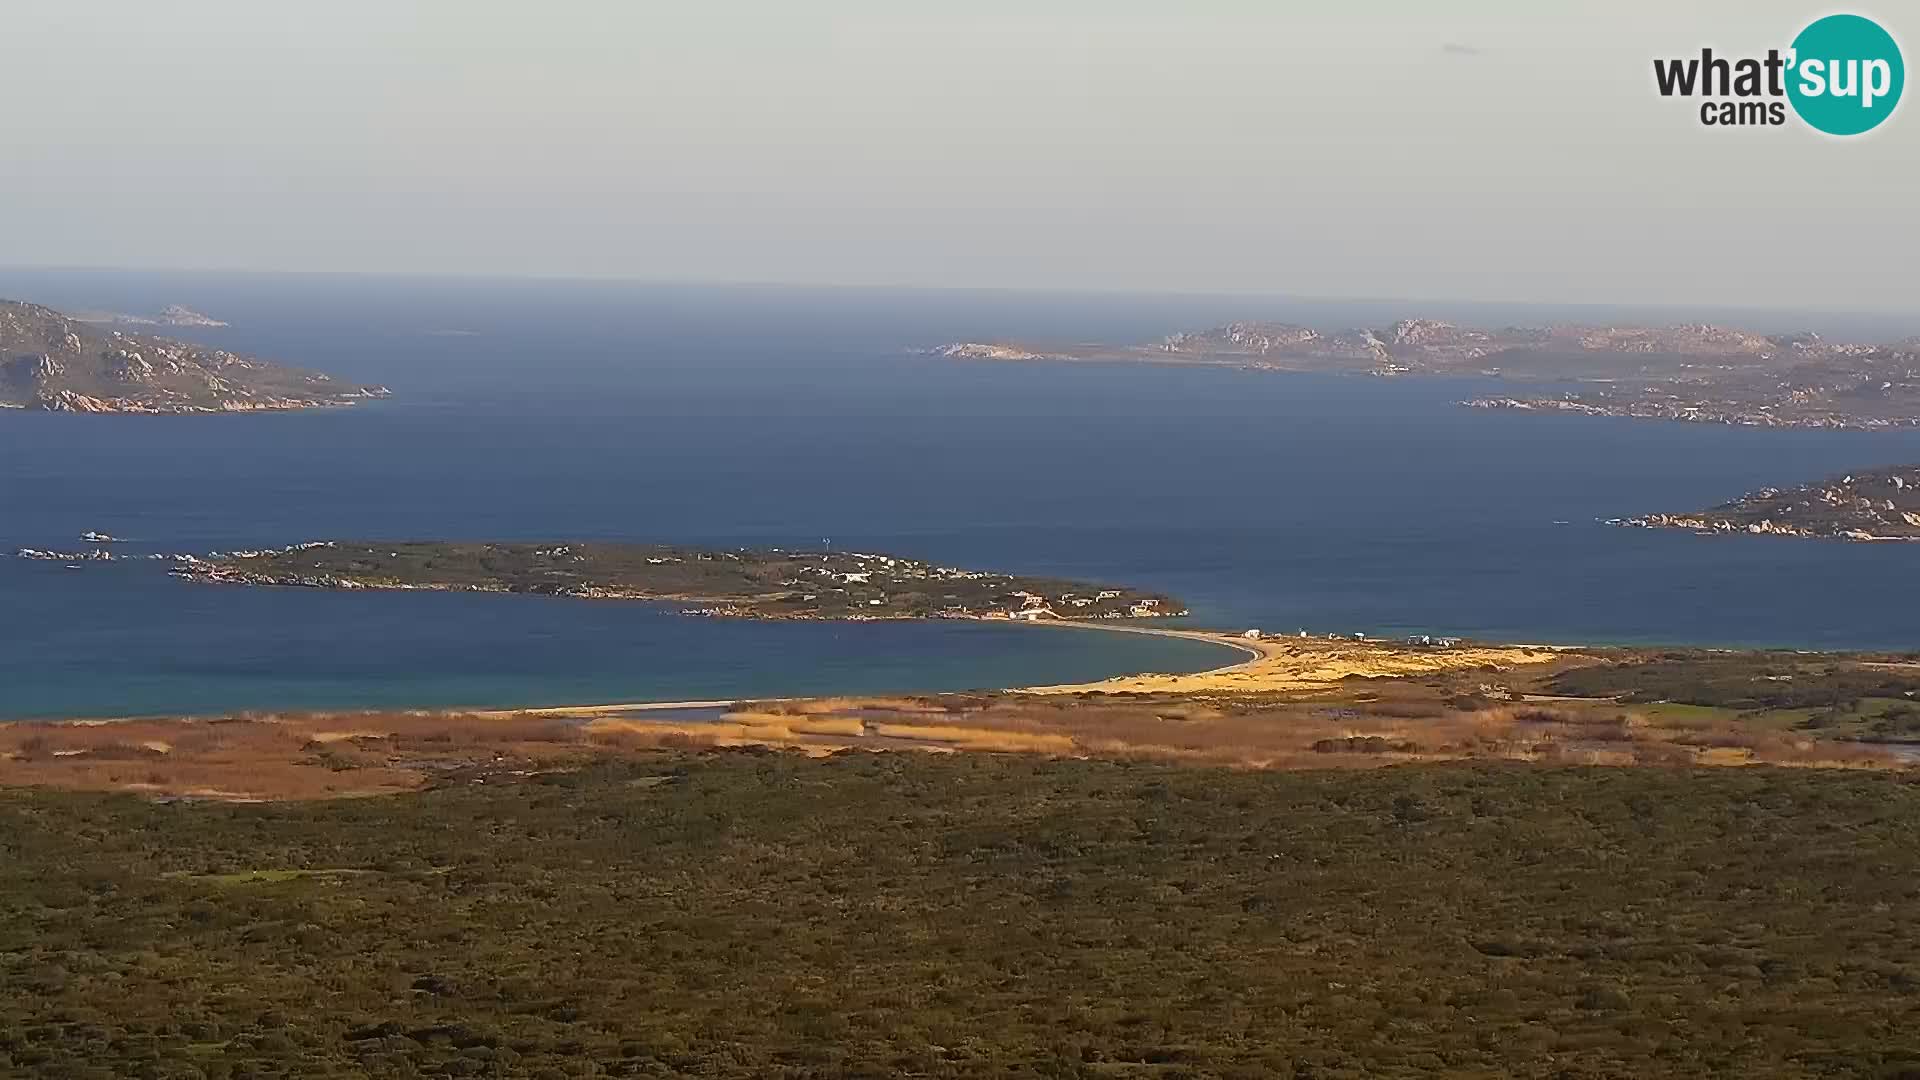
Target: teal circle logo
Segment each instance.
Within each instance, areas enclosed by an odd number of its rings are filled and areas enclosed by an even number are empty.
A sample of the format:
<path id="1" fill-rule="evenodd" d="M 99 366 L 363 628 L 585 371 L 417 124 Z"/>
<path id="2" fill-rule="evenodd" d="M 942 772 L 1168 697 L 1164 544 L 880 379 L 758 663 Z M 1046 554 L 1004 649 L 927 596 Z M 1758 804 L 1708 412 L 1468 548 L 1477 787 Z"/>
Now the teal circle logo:
<path id="1" fill-rule="evenodd" d="M 1794 111 L 1812 127 L 1830 135 L 1847 136 L 1865 133 L 1882 123 L 1897 107 L 1904 84 L 1904 66 L 1900 50 L 1892 36 L 1876 22 L 1858 15 L 1838 14 L 1821 18 L 1804 28 L 1793 41 L 1787 92 Z"/>

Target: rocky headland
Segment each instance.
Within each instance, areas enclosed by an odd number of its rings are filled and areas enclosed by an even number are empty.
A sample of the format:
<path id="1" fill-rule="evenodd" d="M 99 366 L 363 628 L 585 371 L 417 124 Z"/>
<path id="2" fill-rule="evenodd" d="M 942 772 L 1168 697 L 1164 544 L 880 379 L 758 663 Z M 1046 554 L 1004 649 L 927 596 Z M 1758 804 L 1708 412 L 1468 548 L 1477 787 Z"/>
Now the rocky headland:
<path id="1" fill-rule="evenodd" d="M 66 412 L 174 414 L 273 411 L 349 405 L 389 395 L 385 387 L 342 383 L 325 374 L 303 370 L 218 348 L 147 335 L 110 330 L 38 305 L 0 300 L 0 407 Z M 204 317 L 179 308 L 178 320 Z M 175 321 L 175 325 L 213 325 L 206 322 Z"/>
<path id="2" fill-rule="evenodd" d="M 1911 464 L 1853 473 L 1787 489 L 1763 488 L 1723 504 L 1695 513 L 1655 514 L 1616 520 L 1609 523 L 1627 527 L 1677 529 L 1714 534 L 1744 534 L 1857 541 L 1920 541 L 1920 466 Z"/>

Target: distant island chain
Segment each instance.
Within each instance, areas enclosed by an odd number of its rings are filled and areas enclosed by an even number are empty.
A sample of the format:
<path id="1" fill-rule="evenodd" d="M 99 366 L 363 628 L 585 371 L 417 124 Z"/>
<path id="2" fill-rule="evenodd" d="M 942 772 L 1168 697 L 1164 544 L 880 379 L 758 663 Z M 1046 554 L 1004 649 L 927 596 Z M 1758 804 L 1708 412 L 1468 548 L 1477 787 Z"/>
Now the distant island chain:
<path id="1" fill-rule="evenodd" d="M 1407 318 L 1383 328 L 1328 333 L 1298 324 L 1249 321 L 1174 333 L 1152 343 L 1052 346 L 1006 342 L 956 342 L 930 350 L 951 359 L 1014 362 L 1121 361 L 1383 376 L 1444 375 L 1490 378 L 1524 384 L 1564 384 L 1559 393 L 1477 397 L 1461 403 L 1479 409 L 1515 409 L 1755 426 L 1878 429 L 1920 426 L 1920 340 L 1872 344 L 1830 342 L 1813 333 L 1765 334 L 1706 324 L 1660 327 L 1554 325 L 1537 327 L 1471 328 L 1433 319 Z"/>

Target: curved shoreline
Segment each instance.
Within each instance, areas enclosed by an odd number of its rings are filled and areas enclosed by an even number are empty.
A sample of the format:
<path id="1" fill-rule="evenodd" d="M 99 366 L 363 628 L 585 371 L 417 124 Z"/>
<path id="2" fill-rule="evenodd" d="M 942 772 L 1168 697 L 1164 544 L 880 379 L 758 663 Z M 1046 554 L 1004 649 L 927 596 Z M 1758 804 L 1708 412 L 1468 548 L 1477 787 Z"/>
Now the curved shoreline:
<path id="1" fill-rule="evenodd" d="M 1240 660 L 1188 672 L 1128 671 L 1090 682 L 999 687 L 987 692 L 1040 697 L 1078 695 L 1285 693 L 1328 690 L 1350 679 L 1426 676 L 1473 667 L 1501 669 L 1546 662 L 1576 651 L 1578 647 L 1543 645 L 1465 645 L 1443 648 L 1418 648 L 1389 641 L 1290 637 L 1248 638 L 1232 632 L 1118 624 L 1111 620 L 1053 620 L 1038 622 L 980 619 L 980 623 L 1133 634 L 1196 642 L 1238 652 Z M 492 720 L 539 717 L 587 722 L 631 716 L 634 723 L 660 724 L 688 718 L 646 719 L 648 713 L 713 712 L 702 722 L 762 703 L 876 696 L 868 693 L 823 693 L 491 707 L 395 705 L 381 708 L 327 708 L 282 710 L 294 715 L 346 715 L 374 711 L 467 716 Z M 63 723 L 88 725 L 179 718 L 182 714 L 154 713 L 111 717 L 50 718 L 4 722 Z M 944 693 L 933 689 L 910 689 L 876 695 L 894 697 Z"/>
<path id="2" fill-rule="evenodd" d="M 1251 657 L 1239 663 L 1188 674 L 1143 673 L 1117 676 L 1095 682 L 1022 687 L 1013 692 L 1036 695 L 1093 694 L 1196 694 L 1316 691 L 1336 687 L 1348 679 L 1423 676 L 1476 667 L 1499 669 L 1550 661 L 1571 651 L 1549 646 L 1460 644 L 1437 647 L 1403 645 L 1385 640 L 1299 637 L 1246 637 L 1213 632 L 1141 627 L 1107 627 L 1090 624 L 1064 624 L 1180 637 L 1238 649 Z"/>
<path id="3" fill-rule="evenodd" d="M 1505 669 L 1554 661 L 1577 652 L 1579 647 L 1535 644 L 1464 645 L 1442 648 L 1406 647 L 1389 641 L 1285 637 L 1247 638 L 1227 632 L 1123 625 L 1091 621 L 1057 620 L 1021 625 L 1140 634 L 1199 642 L 1239 651 L 1246 659 L 1189 673 L 1131 672 L 1092 682 L 1005 687 L 1001 693 L 1041 696 L 1092 694 L 1197 694 L 1323 691 L 1353 678 L 1394 678 L 1432 675 L 1472 668 Z M 519 714 L 588 718 L 605 714 L 680 709 L 733 709 L 761 702 L 801 699 L 777 697 L 689 702 L 634 702 L 524 709 L 488 710 L 477 715 L 504 717 Z M 807 695 L 808 699 L 862 695 Z"/>
<path id="4" fill-rule="evenodd" d="M 1263 638 L 1251 639 L 1217 631 L 1191 630 L 1154 626 L 1131 626 L 1081 620 L 1054 620 L 1021 623 L 1027 626 L 1093 630 L 1139 634 L 1196 641 L 1241 651 L 1248 658 L 1235 664 L 1189 673 L 1195 675 L 1209 675 L 1225 673 L 1240 669 L 1267 657 L 1271 653 L 1254 643 L 1267 640 Z"/>
<path id="5" fill-rule="evenodd" d="M 518 707 L 431 705 L 401 702 L 384 706 L 293 708 L 254 706 L 210 711 L 133 713 L 118 715 L 50 715 L 0 719 L 0 724 L 39 723 L 107 724 L 177 718 L 214 716 L 242 712 L 282 712 L 292 715 L 351 714 L 372 711 L 455 714 L 497 719 L 528 715 L 561 718 L 589 718 L 602 715 L 688 710 L 723 710 L 762 702 L 863 695 L 857 691 L 832 691 L 816 693 L 742 696 L 729 698 L 621 700 L 591 703 L 533 704 Z M 1042 622 L 1002 619 L 975 618 L 971 619 L 887 619 L 851 620 L 866 623 L 897 622 L 951 622 L 994 627 L 1035 626 L 1127 633 L 1193 641 L 1235 650 L 1246 658 L 1230 664 L 1199 669 L 1188 675 L 1207 676 L 1230 673 L 1261 661 L 1267 654 L 1248 641 L 1217 632 L 1145 626 L 1116 625 L 1117 620 L 1054 620 Z M 1108 679 L 1149 678 L 1154 673 L 1138 669 L 1118 672 Z M 994 692 L 1028 692 L 1042 687 L 1003 686 L 991 688 Z M 888 692 L 889 695 L 951 692 L 923 688 Z M 829 622 L 841 620 L 771 620 Z"/>
<path id="6" fill-rule="evenodd" d="M 1156 627 L 1114 625 L 1102 622 L 1066 620 L 1039 622 L 1005 621 L 1010 625 L 1118 632 L 1196 641 L 1238 651 L 1247 657 L 1235 663 L 1201 670 L 1173 678 L 1229 675 L 1269 659 L 1272 654 L 1247 640 L 1216 632 Z M 481 710 L 472 714 L 487 717 L 530 715 L 562 717 L 580 717 L 608 713 L 622 713 L 688 709 L 725 709 L 766 701 L 791 700 L 777 697 L 694 701 L 651 701 Z M 1032 693 L 1050 692 L 1049 686 L 999 688 L 1005 692 Z M 1109 679 L 1146 678 L 1151 672 L 1122 672 Z M 974 620 L 997 625 L 1004 620 Z M 812 697 L 838 695 L 806 695 Z"/>

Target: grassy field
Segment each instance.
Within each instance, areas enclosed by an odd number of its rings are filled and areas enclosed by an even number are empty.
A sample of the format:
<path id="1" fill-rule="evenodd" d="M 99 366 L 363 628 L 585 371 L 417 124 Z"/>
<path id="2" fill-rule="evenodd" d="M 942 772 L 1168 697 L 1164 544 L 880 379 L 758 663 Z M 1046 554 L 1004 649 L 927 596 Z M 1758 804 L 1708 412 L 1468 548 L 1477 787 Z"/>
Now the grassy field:
<path id="1" fill-rule="evenodd" d="M 328 713 L 70 723 L 0 723 L 0 786 L 122 792 L 160 799 L 293 800 L 363 797 L 412 791 L 457 777 L 518 777 L 675 750 L 752 745 L 797 749 L 819 757 L 843 750 L 1007 753 L 1271 769 L 1374 769 L 1405 764 L 1473 761 L 1632 767 L 1784 765 L 1814 768 L 1903 769 L 1910 763 L 1892 747 L 1857 741 L 1853 734 L 1884 722 L 1899 703 L 1863 700 L 1874 719 L 1814 724 L 1803 710 L 1754 714 L 1720 706 L 1661 703 L 1624 705 L 1607 698 L 1536 700 L 1485 684 L 1486 672 L 1469 670 L 1427 680 L 1360 680 L 1333 690 L 1294 694 L 959 694 L 757 702 L 695 718 L 656 719 L 645 712 L 571 710 L 565 715 L 406 712 Z"/>
<path id="2" fill-rule="evenodd" d="M 426 793 L 293 803 L 157 802 L 118 793 L 0 791 L 0 1074 L 38 1077 L 455 1076 L 926 1076 L 1387 1077 L 1916 1076 L 1920 1065 L 1920 786 L 1902 772 L 1804 769 L 1564 768 L 1480 763 L 1283 772 L 985 754 L 652 753 L 529 778 L 448 778 Z"/>
<path id="3" fill-rule="evenodd" d="M 1549 675 L 1544 684 L 1557 693 L 1586 697 L 1610 697 L 1658 719 L 1726 723 L 1757 731 L 1810 733 L 1826 739 L 1902 742 L 1920 739 L 1920 665 L 1912 655 L 1861 655 L 1758 651 L 1693 650 L 1661 651 L 1641 650 L 1624 654 L 1607 663 L 1574 667 Z"/>

